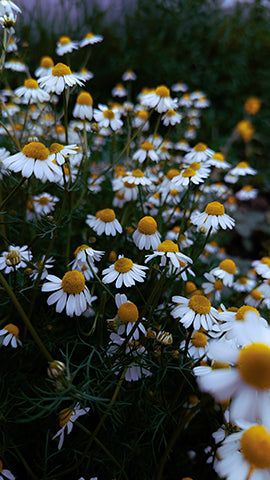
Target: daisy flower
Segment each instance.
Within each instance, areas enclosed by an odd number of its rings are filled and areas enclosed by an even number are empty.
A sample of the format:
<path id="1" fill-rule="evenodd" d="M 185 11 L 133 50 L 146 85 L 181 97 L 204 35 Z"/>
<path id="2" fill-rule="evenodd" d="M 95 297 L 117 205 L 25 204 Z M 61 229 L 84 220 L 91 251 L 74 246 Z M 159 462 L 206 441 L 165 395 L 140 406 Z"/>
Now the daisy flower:
<path id="1" fill-rule="evenodd" d="M 0 3 L 0 14 L 1 16 L 6 14 L 9 15 L 13 14 L 14 12 L 17 13 L 21 13 L 21 9 L 13 2 L 10 0 L 1 0 Z"/>
<path id="2" fill-rule="evenodd" d="M 188 86 L 185 83 L 181 82 L 177 82 L 175 83 L 171 86 L 171 90 L 174 92 L 185 92 L 188 90 Z"/>
<path id="3" fill-rule="evenodd" d="M 202 285 L 205 295 L 207 295 L 211 293 L 215 302 L 220 302 L 221 296 L 221 292 L 223 288 L 223 282 L 219 279 L 216 278 L 213 274 L 209 273 L 205 273 L 204 276 L 208 281 L 209 282 L 203 282 Z"/>
<path id="4" fill-rule="evenodd" d="M 258 171 L 252 168 L 251 168 L 247 162 L 240 162 L 236 167 L 231 170 L 230 169 L 230 174 L 236 176 L 255 175 L 257 172 Z"/>
<path id="5" fill-rule="evenodd" d="M 49 56 L 43 56 L 40 61 L 40 65 L 35 71 L 35 75 L 37 78 L 45 76 L 51 74 L 52 70 L 53 66 L 54 68 L 54 63 L 53 59 Z"/>
<path id="6" fill-rule="evenodd" d="M 52 268 L 53 267 L 54 259 L 51 257 L 48 258 L 44 264 L 45 255 L 43 255 L 40 261 L 37 262 L 33 264 L 33 267 L 29 269 L 30 271 L 30 276 L 34 281 L 37 277 L 42 269 L 42 273 L 40 279 L 43 280 L 47 277 L 48 273 L 48 269 Z"/>
<path id="7" fill-rule="evenodd" d="M 166 112 L 161 118 L 162 121 L 165 126 L 180 124 L 180 123 L 182 119 L 182 115 L 175 110 L 171 109 L 170 109 L 166 111 Z"/>
<path id="8" fill-rule="evenodd" d="M 36 141 L 27 144 L 23 147 L 22 151 L 5 159 L 3 163 L 6 168 L 15 172 L 21 172 L 22 176 L 28 178 L 33 174 L 37 178 L 44 182 L 48 180 L 54 182 L 56 181 L 56 177 L 61 175 L 61 170 L 58 165 L 53 163 L 49 150 L 43 143 Z"/>
<path id="9" fill-rule="evenodd" d="M 264 297 L 263 292 L 257 289 L 252 289 L 254 290 L 251 290 L 245 299 L 245 303 L 246 303 L 254 307 L 256 307 L 260 305 L 263 300 L 264 302 Z"/>
<path id="10" fill-rule="evenodd" d="M 173 100 L 170 96 L 170 92 L 169 88 L 163 85 L 159 85 L 153 92 L 147 93 L 143 96 L 142 100 L 142 104 L 148 107 L 153 108 L 159 113 L 167 112 L 165 111 L 169 110 L 174 110 L 177 106 L 176 100 Z"/>
<path id="11" fill-rule="evenodd" d="M 94 108 L 94 113 L 93 115 L 100 128 L 106 127 L 105 128 L 111 127 L 110 128 L 114 131 L 118 130 L 122 127 L 123 123 L 121 119 L 120 118 L 120 114 L 118 109 L 116 108 L 110 108 L 107 106 L 102 104 L 98 104 L 98 109 Z"/>
<path id="12" fill-rule="evenodd" d="M 220 262 L 218 267 L 213 268 L 209 273 L 214 275 L 222 280 L 224 285 L 227 286 L 231 287 L 233 285 L 234 277 L 235 273 L 237 273 L 237 270 L 236 265 L 234 261 L 230 259 L 225 259 Z"/>
<path id="13" fill-rule="evenodd" d="M 215 152 L 209 148 L 208 148 L 206 144 L 200 142 L 195 145 L 184 157 L 184 162 L 187 163 L 200 162 L 198 163 L 204 162 L 214 155 Z"/>
<path id="14" fill-rule="evenodd" d="M 127 176 L 123 177 L 123 182 L 125 182 L 137 185 L 148 186 L 152 185 L 152 181 L 148 178 L 145 175 L 143 171 L 139 169 L 136 169 L 131 172 L 126 172 L 127 174 Z"/>
<path id="15" fill-rule="evenodd" d="M 178 104 L 178 105 L 182 107 L 186 107 L 188 108 L 192 106 L 193 104 L 193 102 L 191 98 L 190 93 L 187 92 L 182 95 L 183 96 L 179 99 Z"/>
<path id="16" fill-rule="evenodd" d="M 10 470 L 4 469 L 3 468 L 3 463 L 1 459 L 0 462 L 0 480 L 4 480 L 6 479 L 11 480 L 15 480 L 15 476 L 12 474 Z"/>
<path id="17" fill-rule="evenodd" d="M 144 358 L 147 353 L 146 349 L 136 340 L 131 339 L 126 346 L 125 351 L 127 358 L 126 360 L 129 361 L 127 369 L 125 375 L 125 380 L 129 382 L 132 381 L 137 381 L 143 377 L 151 375 L 151 373 L 147 367 L 145 363 Z M 110 341 L 108 345 L 108 354 L 111 355 L 117 352 L 120 346 L 125 342 L 126 339 L 115 333 L 110 334 Z M 121 362 L 116 360 L 113 367 L 116 375 L 123 369 Z"/>
<path id="18" fill-rule="evenodd" d="M 18 51 L 18 49 L 15 39 L 12 37 L 11 37 L 8 42 L 6 49 L 6 52 L 13 52 Z M 0 19 L 0 23 L 2 23 L 1 21 Z"/>
<path id="19" fill-rule="evenodd" d="M 56 51 L 57 55 L 61 56 L 67 53 L 69 53 L 73 51 L 74 50 L 78 49 L 79 44 L 75 41 L 73 41 L 67 36 L 61 36 L 57 42 L 56 49 Z"/>
<path id="20" fill-rule="evenodd" d="M 252 266 L 258 275 L 261 275 L 263 278 L 268 279 L 270 278 L 270 257 L 266 256 L 264 258 L 263 256 L 260 260 L 256 260 L 252 262 Z"/>
<path id="21" fill-rule="evenodd" d="M 21 61 L 16 59 L 12 59 L 9 61 L 5 62 L 5 64 L 4 64 L 6 69 L 9 69 L 13 71 L 20 72 L 25 72 L 27 69 L 25 63 L 24 63 Z"/>
<path id="22" fill-rule="evenodd" d="M 117 315 L 116 317 L 121 323 L 117 329 L 117 334 L 122 335 L 124 334 L 128 336 L 134 327 L 135 322 L 139 319 L 139 311 L 136 305 L 132 302 L 128 301 L 126 294 L 116 294 L 115 298 L 117 309 L 118 307 Z M 140 332 L 145 336 L 146 332 L 144 325 L 140 322 L 139 322 L 136 329 L 133 332 L 130 338 L 135 340 L 139 340 Z"/>
<path id="23" fill-rule="evenodd" d="M 119 83 L 112 89 L 112 95 L 115 97 L 125 97 L 127 95 L 127 91 L 123 84 Z"/>
<path id="24" fill-rule="evenodd" d="M 246 422 L 239 422 L 245 428 L 239 432 L 229 435 L 224 441 L 222 445 L 217 451 L 217 457 L 214 463 L 214 468 L 220 478 L 243 480 L 268 480 L 270 477 L 270 434 L 269 425 L 249 424 Z"/>
<path id="25" fill-rule="evenodd" d="M 257 282 L 253 279 L 249 278 L 246 276 L 241 276 L 235 281 L 233 285 L 233 289 L 239 292 L 247 292 L 251 290 L 255 287 L 256 283 Z"/>
<path id="26" fill-rule="evenodd" d="M 217 167 L 215 168 L 224 169 L 230 168 L 232 166 L 227 162 L 225 160 L 225 155 L 220 152 L 216 152 L 213 156 L 207 159 L 207 165 Z"/>
<path id="27" fill-rule="evenodd" d="M 133 128 L 141 128 L 142 126 L 142 131 L 144 131 L 148 130 L 150 125 L 148 120 L 149 116 L 149 114 L 147 110 L 143 110 L 141 109 L 138 111 L 134 112 L 134 116 L 132 119 L 132 124 Z"/>
<path id="28" fill-rule="evenodd" d="M 37 81 L 31 78 L 27 78 L 24 82 L 24 86 L 17 88 L 14 93 L 18 96 L 21 97 L 24 103 L 28 103 L 32 104 L 34 103 L 41 102 L 41 103 L 49 100 L 50 99 L 50 95 L 45 91 L 40 88 Z"/>
<path id="29" fill-rule="evenodd" d="M 17 19 L 17 15 L 12 12 L 8 14 L 6 14 L 0 13 L 0 25 L 2 25 L 2 27 L 8 30 L 12 34 L 16 33 L 15 32 L 14 26 L 15 26 Z M 16 49 L 17 51 L 17 47 L 15 43 Z"/>
<path id="30" fill-rule="evenodd" d="M 186 152 L 190 151 L 190 147 L 186 139 L 179 139 L 174 145 L 174 149 Z"/>
<path id="31" fill-rule="evenodd" d="M 2 252 L 0 259 L 0 270 L 4 269 L 4 273 L 8 274 L 9 273 L 20 268 L 27 268 L 27 263 L 31 261 L 32 257 L 31 251 L 27 249 L 27 244 L 22 247 L 10 245 L 7 251 Z"/>
<path id="32" fill-rule="evenodd" d="M 94 217 L 94 215 L 87 215 L 86 223 L 99 235 L 103 234 L 115 236 L 117 233 L 122 233 L 122 227 L 116 217 L 115 213 L 113 209 L 108 209 L 99 210 Z"/>
<path id="33" fill-rule="evenodd" d="M 30 205 L 31 207 L 34 211 L 37 217 L 38 218 L 39 218 L 43 215 L 47 215 L 53 211 L 57 202 L 59 201 L 59 198 L 50 194 L 46 192 L 43 193 L 32 197 L 32 200 Z"/>
<path id="34" fill-rule="evenodd" d="M 42 89 L 43 88 L 49 93 L 55 93 L 58 95 L 62 93 L 65 88 L 72 87 L 76 85 L 83 86 L 83 82 L 74 74 L 73 74 L 68 66 L 62 63 L 58 63 L 52 67 L 52 71 L 51 74 L 41 77 L 37 80 L 40 85 Z"/>
<path id="35" fill-rule="evenodd" d="M 83 91 L 78 94 L 76 101 L 75 106 L 73 110 L 73 115 L 75 118 L 79 118 L 83 120 L 87 119 L 87 120 L 91 121 L 92 120 L 93 112 L 93 101 L 92 97 L 88 92 L 84 91 Z"/>
<path id="36" fill-rule="evenodd" d="M 132 237 L 135 244 L 140 250 L 144 249 L 148 250 L 152 248 L 154 251 L 160 243 L 161 236 L 157 229 L 157 224 L 155 220 L 152 216 L 144 216 L 138 223 L 137 229 L 134 232 Z"/>
<path id="37" fill-rule="evenodd" d="M 59 278 L 54 275 L 48 275 L 46 278 L 47 282 L 43 284 L 42 291 L 47 292 L 54 292 L 48 297 L 47 301 L 48 305 L 56 304 L 56 312 L 61 313 L 65 308 L 67 316 L 73 317 L 74 313 L 77 316 L 81 315 L 87 308 L 91 301 L 91 296 L 88 288 L 85 284 L 85 278 L 83 274 L 76 270 L 72 270 L 65 273 L 62 279 Z"/>
<path id="38" fill-rule="evenodd" d="M 198 162 L 193 162 L 187 167 L 181 171 L 179 175 L 174 177 L 172 180 L 172 182 L 176 188 L 182 187 L 183 186 L 185 187 L 191 182 L 197 185 L 204 182 L 204 179 L 208 177 L 210 173 L 210 168 Z"/>
<path id="39" fill-rule="evenodd" d="M 85 82 L 93 78 L 94 76 L 94 74 L 89 70 L 88 69 L 83 67 L 75 74 L 78 76 L 76 77 Z"/>
<path id="40" fill-rule="evenodd" d="M 60 411 L 59 416 L 59 423 L 60 429 L 52 439 L 54 440 L 55 438 L 59 437 L 58 450 L 62 448 L 64 440 L 65 430 L 67 434 L 70 434 L 73 428 L 73 425 L 77 418 L 85 414 L 91 409 L 88 407 L 81 409 L 79 403 L 77 403 L 74 408 L 75 409 L 66 408 Z"/>
<path id="41" fill-rule="evenodd" d="M 203 295 L 199 294 L 193 294 L 190 299 L 182 296 L 173 296 L 172 301 L 177 304 L 172 310 L 170 314 L 181 322 L 187 330 L 192 324 L 196 331 L 203 327 L 207 332 L 217 328 L 219 329 L 217 320 L 219 316 L 218 312 L 211 304 L 208 298 Z"/>
<path id="42" fill-rule="evenodd" d="M 165 267 L 167 263 L 171 264 L 175 268 L 179 268 L 179 261 L 183 262 L 192 263 L 192 259 L 180 252 L 179 253 L 179 248 L 177 244 L 170 240 L 166 240 L 159 244 L 156 251 L 152 254 L 146 256 L 146 263 L 156 257 L 161 257 L 160 265 Z"/>
<path id="43" fill-rule="evenodd" d="M 16 348 L 19 344 L 21 347 L 22 343 L 18 338 L 19 336 L 19 328 L 15 325 L 10 323 L 10 324 L 5 325 L 0 331 L 0 345 L 6 346 L 10 343 L 11 347 Z"/>
<path id="44" fill-rule="evenodd" d="M 75 144 L 67 145 L 65 146 L 59 143 L 52 143 L 49 148 L 52 162 L 53 161 L 57 163 L 56 164 L 61 166 L 62 165 L 66 162 L 66 156 L 71 155 L 78 153 L 78 146 Z"/>
<path id="45" fill-rule="evenodd" d="M 135 152 L 133 156 L 133 160 L 137 160 L 140 162 L 138 163 L 142 163 L 147 159 L 145 158 L 150 158 L 150 160 L 157 162 L 159 161 L 159 158 L 156 152 L 155 152 L 153 143 L 149 142 L 150 141 L 146 141 L 141 144 L 139 149 Z"/>
<path id="46" fill-rule="evenodd" d="M 146 275 L 145 270 L 148 270 L 148 267 L 136 264 L 132 260 L 121 255 L 119 255 L 118 259 L 111 266 L 107 268 L 102 271 L 103 278 L 102 279 L 103 283 L 111 283 L 116 281 L 115 288 L 121 288 L 123 284 L 127 287 L 133 286 L 136 282 L 144 282 Z"/>
<path id="47" fill-rule="evenodd" d="M 93 266 L 95 261 L 100 261 L 105 252 L 103 251 L 95 250 L 89 246 L 84 244 L 77 247 L 74 253 L 75 259 L 72 263 L 72 267 L 73 269 L 77 269 L 77 267 L 83 265 L 87 263 Z"/>
<path id="48" fill-rule="evenodd" d="M 80 42 L 80 46 L 81 48 L 90 44 L 92 45 L 93 44 L 101 42 L 103 40 L 103 36 L 101 35 L 94 34 L 93 32 L 87 32 L 84 37 L 84 39 Z"/>
<path id="49" fill-rule="evenodd" d="M 128 69 L 123 73 L 122 78 L 123 81 L 128 81 L 132 80 L 132 81 L 136 80 L 137 77 L 133 70 L 129 69 Z"/>
<path id="50" fill-rule="evenodd" d="M 203 213 L 193 212 L 190 219 L 192 224 L 196 225 L 199 228 L 203 227 L 205 230 L 207 233 L 211 227 L 215 233 L 219 228 L 226 229 L 228 228 L 231 229 L 235 226 L 235 220 L 225 213 L 224 205 L 219 202 L 213 202 L 208 203 Z"/>
<path id="51" fill-rule="evenodd" d="M 206 356 L 208 351 L 208 338 L 205 333 L 202 332 L 204 331 L 197 331 L 192 334 L 188 348 L 188 353 L 192 358 L 197 359 L 201 358 Z M 184 351 L 185 347 L 186 341 L 184 340 L 180 345 L 180 349 Z"/>
<path id="52" fill-rule="evenodd" d="M 244 201 L 248 201 L 252 199 L 257 198 L 258 194 L 258 189 L 254 188 L 250 185 L 245 185 L 247 186 L 242 187 L 242 189 L 235 193 L 235 197 L 239 200 Z"/>

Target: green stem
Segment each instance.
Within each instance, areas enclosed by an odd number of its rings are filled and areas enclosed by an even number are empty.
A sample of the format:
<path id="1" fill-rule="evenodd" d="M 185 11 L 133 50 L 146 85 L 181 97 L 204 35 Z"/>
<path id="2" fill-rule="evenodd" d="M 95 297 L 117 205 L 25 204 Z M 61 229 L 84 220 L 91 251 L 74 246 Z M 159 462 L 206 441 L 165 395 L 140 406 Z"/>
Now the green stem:
<path id="1" fill-rule="evenodd" d="M 65 139 L 67 146 L 69 142 L 68 139 L 68 87 L 67 89 L 65 88 L 63 92 L 63 99 L 64 115 L 64 119 L 65 135 Z"/>

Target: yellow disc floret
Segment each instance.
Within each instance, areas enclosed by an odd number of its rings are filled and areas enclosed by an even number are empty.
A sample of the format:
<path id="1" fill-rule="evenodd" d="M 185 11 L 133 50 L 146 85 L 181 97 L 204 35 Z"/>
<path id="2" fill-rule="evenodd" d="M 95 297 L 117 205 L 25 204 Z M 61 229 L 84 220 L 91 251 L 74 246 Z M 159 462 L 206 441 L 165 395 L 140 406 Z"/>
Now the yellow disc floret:
<path id="1" fill-rule="evenodd" d="M 182 176 L 182 177 L 186 178 L 190 178 L 196 175 L 196 171 L 190 167 L 188 167 L 183 171 Z"/>
<path id="2" fill-rule="evenodd" d="M 65 45 L 70 43 L 71 41 L 70 37 L 66 36 L 62 36 L 59 38 L 59 42 L 61 45 Z"/>
<path id="3" fill-rule="evenodd" d="M 15 337 L 18 338 L 19 336 L 19 328 L 15 325 L 11 323 L 9 324 L 8 324 L 3 327 L 4 329 Z"/>
<path id="4" fill-rule="evenodd" d="M 7 266 L 15 266 L 19 264 L 21 260 L 21 254 L 19 250 L 11 250 L 10 253 L 9 251 L 5 257 L 5 262 Z"/>
<path id="5" fill-rule="evenodd" d="M 142 170 L 139 169 L 135 169 L 134 171 L 133 169 L 132 176 L 136 178 L 140 178 L 144 177 L 144 172 L 143 174 Z"/>
<path id="6" fill-rule="evenodd" d="M 43 69 L 44 68 L 48 69 L 53 67 L 54 66 L 54 62 L 50 56 L 44 56 L 41 58 L 40 65 Z"/>
<path id="7" fill-rule="evenodd" d="M 240 440 L 241 453 L 248 462 L 252 470 L 256 468 L 261 470 L 270 468 L 270 435 L 267 429 L 262 425 L 254 425 L 247 429 L 243 434 Z"/>
<path id="8" fill-rule="evenodd" d="M 83 91 L 84 92 L 80 92 L 77 97 L 76 103 L 80 105 L 84 105 L 91 106 L 93 105 L 93 99 L 91 95 L 87 92 Z"/>
<path id="9" fill-rule="evenodd" d="M 67 272 L 66 273 L 62 279 L 61 286 L 64 292 L 74 295 L 81 293 L 85 288 L 85 279 L 84 275 L 80 272 L 76 270 L 72 270 Z"/>
<path id="10" fill-rule="evenodd" d="M 226 214 L 225 213 L 224 205 L 219 202 L 215 201 L 208 203 L 208 204 L 205 209 L 205 213 L 206 213 L 209 215 L 216 215 L 218 216 Z"/>
<path id="11" fill-rule="evenodd" d="M 204 333 L 200 332 L 195 332 L 192 337 L 191 340 L 192 345 L 198 348 L 202 348 L 206 346 L 207 342 L 207 337 Z"/>
<path id="12" fill-rule="evenodd" d="M 114 210 L 109 208 L 107 209 L 99 210 L 96 214 L 96 218 L 98 218 L 102 221 L 106 223 L 109 222 L 113 222 L 115 219 L 116 218 Z"/>
<path id="13" fill-rule="evenodd" d="M 268 390 L 270 387 L 270 347 L 263 343 L 253 343 L 242 348 L 237 361 L 237 366 L 244 381 L 253 387 L 260 390 Z"/>
<path id="14" fill-rule="evenodd" d="M 141 234 L 150 235 L 156 233 L 157 229 L 157 224 L 154 218 L 150 216 L 145 216 L 139 221 L 138 226 L 138 230 Z"/>
<path id="15" fill-rule="evenodd" d="M 261 261 L 261 263 L 268 265 L 269 268 L 270 266 L 270 257 L 262 257 L 260 261 Z"/>
<path id="16" fill-rule="evenodd" d="M 222 261 L 221 261 L 219 265 L 220 268 L 230 274 L 235 274 L 236 270 L 236 265 L 234 261 L 230 259 L 226 259 Z"/>
<path id="17" fill-rule="evenodd" d="M 206 150 L 207 149 L 207 145 L 203 143 L 199 142 L 201 143 L 199 143 L 194 146 L 194 150 L 197 152 L 201 152 Z"/>
<path id="18" fill-rule="evenodd" d="M 247 312 L 254 312 L 257 316 L 259 319 L 260 315 L 257 309 L 251 306 L 247 305 L 242 305 L 244 306 L 240 307 L 236 313 L 235 319 L 238 321 L 243 321 L 245 320 L 245 316 Z"/>
<path id="19" fill-rule="evenodd" d="M 67 424 L 74 412 L 73 410 L 69 408 L 64 408 L 66 409 L 61 410 L 59 414 L 59 424 L 60 428 L 64 427 Z"/>
<path id="20" fill-rule="evenodd" d="M 191 298 L 188 303 L 189 308 L 191 308 L 194 312 L 199 314 L 204 315 L 209 313 L 211 309 L 211 303 L 205 296 L 196 294 L 191 297 Z"/>
<path id="21" fill-rule="evenodd" d="M 117 272 L 122 273 L 126 273 L 133 269 L 133 262 L 131 259 L 124 257 L 120 258 L 114 263 L 114 268 Z"/>
<path id="22" fill-rule="evenodd" d="M 180 171 L 176 169 L 173 168 L 169 170 L 166 175 L 169 180 L 173 180 L 171 179 L 174 178 L 174 177 L 179 175 L 180 173 Z"/>
<path id="23" fill-rule="evenodd" d="M 115 112 L 114 114 L 113 110 L 109 109 L 107 109 L 103 111 L 103 116 L 107 119 L 111 120 L 115 118 Z"/>
<path id="24" fill-rule="evenodd" d="M 78 253 L 87 249 L 91 249 L 92 251 L 92 248 L 85 244 L 80 245 L 79 248 L 78 246 L 74 252 L 74 256 L 77 257 Z"/>
<path id="25" fill-rule="evenodd" d="M 154 148 L 153 144 L 151 142 L 147 141 L 146 141 L 142 143 L 140 147 L 140 149 L 147 151 L 153 150 Z"/>
<path id="26" fill-rule="evenodd" d="M 130 302 L 126 302 L 122 304 L 121 304 L 117 312 L 117 315 L 120 320 L 125 323 L 130 322 L 135 322 L 138 318 L 139 317 L 139 313 L 137 307 L 134 303 Z"/>
<path id="27" fill-rule="evenodd" d="M 225 157 L 224 154 L 221 153 L 221 152 L 217 152 L 213 155 L 212 159 L 219 160 L 217 161 L 223 162 L 225 161 Z"/>
<path id="28" fill-rule="evenodd" d="M 167 86 L 162 85 L 160 86 L 158 86 L 155 91 L 156 95 L 157 95 L 163 98 L 165 97 L 169 97 L 170 95 L 170 91 Z"/>
<path id="29" fill-rule="evenodd" d="M 50 199 L 49 198 L 45 196 L 40 196 L 38 200 L 34 200 L 34 202 L 38 203 L 40 205 L 47 205 L 50 201 Z"/>
<path id="30" fill-rule="evenodd" d="M 159 252 L 163 252 L 167 253 L 168 252 L 172 252 L 176 253 L 179 252 L 179 248 L 178 245 L 171 240 L 165 240 L 165 241 L 159 244 L 157 249 Z"/>
<path id="31" fill-rule="evenodd" d="M 48 149 L 43 143 L 39 142 L 30 142 L 30 143 L 24 146 L 22 150 L 22 152 L 26 157 L 31 158 L 36 160 L 40 160 L 42 161 L 47 159 L 50 153 Z"/>
<path id="32" fill-rule="evenodd" d="M 35 79 L 29 78 L 25 80 L 24 81 L 24 87 L 28 89 L 38 89 L 39 87 L 38 83 Z"/>
<path id="33" fill-rule="evenodd" d="M 70 67 L 60 62 L 59 61 L 52 69 L 52 76 L 56 76 L 58 77 L 62 76 L 69 75 L 71 74 L 71 70 Z"/>
<path id="34" fill-rule="evenodd" d="M 52 143 L 50 146 L 50 153 L 53 154 L 58 153 L 65 148 L 64 147 L 62 144 L 56 143 Z"/>

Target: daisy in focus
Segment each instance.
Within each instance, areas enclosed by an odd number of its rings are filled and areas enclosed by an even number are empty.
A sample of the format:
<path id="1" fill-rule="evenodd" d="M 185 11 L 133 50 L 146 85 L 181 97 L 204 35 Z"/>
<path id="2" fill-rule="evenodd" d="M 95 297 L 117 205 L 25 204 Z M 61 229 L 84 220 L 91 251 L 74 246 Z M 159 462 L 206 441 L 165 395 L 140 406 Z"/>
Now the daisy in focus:
<path id="1" fill-rule="evenodd" d="M 117 334 L 122 335 L 124 334 L 129 336 L 129 335 L 133 329 L 132 334 L 130 338 L 138 341 L 140 334 L 146 335 L 146 331 L 144 326 L 140 321 L 134 331 L 134 326 L 139 317 L 139 311 L 135 303 L 128 301 L 126 294 L 116 294 L 115 299 L 117 308 L 118 308 L 116 316 L 117 320 L 121 322 L 117 330 Z"/>
<path id="2" fill-rule="evenodd" d="M 19 339 L 19 328 L 15 325 L 10 323 L 10 324 L 5 325 L 0 331 L 0 345 L 6 346 L 10 344 L 12 348 L 16 348 L 19 344 L 21 347 L 22 343 Z"/>
<path id="3" fill-rule="evenodd" d="M 81 270 L 82 266 L 86 264 L 91 265 L 89 266 L 94 266 L 95 261 L 100 261 L 105 252 L 103 251 L 95 250 L 89 246 L 85 244 L 83 244 L 76 248 L 75 253 L 74 251 L 75 260 L 71 263 L 72 267 L 72 269 L 77 269 Z"/>
<path id="4" fill-rule="evenodd" d="M 74 155 L 78 153 L 78 146 L 75 144 L 67 145 L 65 146 L 59 143 L 52 143 L 49 148 L 52 162 L 53 161 L 57 163 L 56 164 L 61 166 L 62 165 L 66 162 L 66 157 L 70 155 Z"/>
<path id="5" fill-rule="evenodd" d="M 137 229 L 133 232 L 133 240 L 135 244 L 140 250 L 144 249 L 148 250 L 152 248 L 154 251 L 160 243 L 161 236 L 157 229 L 157 224 L 154 218 L 150 216 L 146 216 L 141 219 L 138 223 Z"/>
<path id="6" fill-rule="evenodd" d="M 90 409 L 89 407 L 84 408 L 80 408 L 80 404 L 78 403 L 77 403 L 74 408 L 75 409 L 66 408 L 60 411 L 59 416 L 59 423 L 60 429 L 52 439 L 54 440 L 55 438 L 59 437 L 58 450 L 62 448 L 64 440 L 65 432 L 69 435 L 72 431 L 74 422 L 81 416 L 86 414 Z"/>
<path id="7" fill-rule="evenodd" d="M 237 272 L 237 268 L 235 263 L 233 260 L 229 259 L 226 258 L 220 262 L 218 267 L 213 268 L 210 272 L 210 274 L 212 274 L 222 280 L 224 285 L 227 286 L 231 287 L 233 284 L 234 280 L 234 276 Z"/>
<path id="8" fill-rule="evenodd" d="M 179 252 L 179 248 L 177 244 L 170 240 L 166 240 L 159 244 L 156 251 L 152 254 L 146 256 L 146 263 L 153 259 L 153 258 L 160 257 L 160 265 L 165 266 L 168 264 L 172 266 L 176 269 L 180 268 L 179 267 L 179 261 L 192 264 L 192 259 L 183 253 Z"/>
<path id="9" fill-rule="evenodd" d="M 7 251 L 2 252 L 0 259 L 0 270 L 4 269 L 4 273 L 8 274 L 20 268 L 26 268 L 28 263 L 32 260 L 32 254 L 26 244 L 22 247 L 10 245 Z"/>
<path id="10" fill-rule="evenodd" d="M 113 131 L 119 130 L 122 127 L 123 123 L 121 119 L 120 118 L 120 113 L 118 109 L 116 108 L 110 108 L 107 106 L 102 104 L 98 104 L 98 109 L 96 108 L 95 107 L 93 115 L 100 128 L 106 128 L 110 127 Z"/>
<path id="11" fill-rule="evenodd" d="M 35 79 L 31 78 L 27 78 L 24 82 L 23 86 L 16 89 L 15 90 L 15 95 L 22 97 L 22 101 L 27 104 L 29 103 L 31 104 L 39 102 L 41 103 L 49 100 L 50 98 L 50 94 L 40 88 L 38 83 Z"/>
<path id="12" fill-rule="evenodd" d="M 203 183 L 205 178 L 207 178 L 210 174 L 210 168 L 198 162 L 194 162 L 189 165 L 189 166 L 182 170 L 178 176 L 173 177 L 172 182 L 174 184 L 175 188 L 186 187 L 191 182 L 197 185 L 200 183 Z"/>
<path id="13" fill-rule="evenodd" d="M 65 308 L 67 316 L 73 317 L 74 315 L 79 316 L 86 311 L 88 304 L 91 304 L 91 296 L 88 288 L 85 284 L 85 279 L 84 274 L 76 270 L 72 270 L 65 273 L 62 279 L 59 278 L 54 275 L 48 275 L 46 278 L 47 281 L 43 284 L 42 289 L 43 292 L 54 292 L 48 297 L 47 301 L 48 305 L 56 304 L 56 312 L 61 313 Z"/>
<path id="14" fill-rule="evenodd" d="M 206 331 L 219 330 L 218 321 L 219 316 L 218 312 L 211 304 L 208 298 L 203 295 L 199 294 L 193 294 L 190 299 L 182 296 L 173 296 L 172 301 L 177 304 L 171 312 L 172 316 L 180 321 L 185 327 L 187 329 L 192 325 L 195 330 L 197 331 L 201 328 L 205 329 Z"/>
<path id="15" fill-rule="evenodd" d="M 43 88 L 49 93 L 55 93 L 58 95 L 62 93 L 66 88 L 75 86 L 76 85 L 83 86 L 83 82 L 74 74 L 73 74 L 68 66 L 62 63 L 58 63 L 52 67 L 52 70 L 51 74 L 41 77 L 37 80 L 40 85 L 42 89 Z"/>
<path id="16" fill-rule="evenodd" d="M 104 284 L 116 282 L 115 284 L 116 288 L 121 288 L 123 284 L 127 287 L 133 286 L 137 282 L 143 283 L 145 279 L 146 275 L 145 270 L 148 270 L 148 267 L 136 264 L 130 259 L 120 255 L 116 261 L 109 267 L 103 270 L 102 273 L 103 277 L 102 280 Z"/>
<path id="17" fill-rule="evenodd" d="M 86 223 L 99 235 L 103 234 L 115 236 L 118 233 L 122 233 L 122 227 L 116 217 L 115 213 L 113 209 L 104 209 L 98 211 L 95 216 L 93 215 L 87 215 Z"/>
<path id="18" fill-rule="evenodd" d="M 92 96 L 87 92 L 83 91 L 78 94 L 75 105 L 73 111 L 73 115 L 75 118 L 79 118 L 83 120 L 87 120 L 91 121 L 93 116 L 93 101 Z"/>
<path id="19" fill-rule="evenodd" d="M 225 229 L 229 228 L 229 230 L 233 228 L 235 224 L 235 220 L 225 213 L 224 205 L 219 202 L 215 201 L 208 204 L 203 213 L 195 212 L 192 213 L 190 218 L 191 222 L 199 228 L 203 228 L 207 233 L 211 229 L 215 232 L 220 228 Z"/>

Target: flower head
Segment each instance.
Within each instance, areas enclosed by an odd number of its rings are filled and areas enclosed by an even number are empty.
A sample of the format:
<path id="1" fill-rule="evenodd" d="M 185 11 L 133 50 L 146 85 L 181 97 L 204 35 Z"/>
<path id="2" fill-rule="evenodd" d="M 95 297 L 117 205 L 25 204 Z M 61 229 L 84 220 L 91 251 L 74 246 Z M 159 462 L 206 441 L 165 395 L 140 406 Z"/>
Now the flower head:
<path id="1" fill-rule="evenodd" d="M 148 267 L 136 264 L 129 258 L 120 255 L 114 264 L 107 268 L 102 271 L 103 278 L 102 279 L 103 283 L 111 283 L 116 281 L 116 288 L 121 288 L 123 284 L 127 287 L 133 286 L 136 282 L 144 282 L 146 275 L 145 270 L 148 270 Z"/>
<path id="2" fill-rule="evenodd" d="M 68 66 L 62 63 L 58 63 L 52 67 L 52 71 L 51 74 L 41 77 L 37 80 L 40 85 L 42 89 L 43 87 L 47 92 L 51 93 L 55 93 L 58 95 L 63 92 L 65 88 L 71 87 L 75 85 L 83 86 L 83 82 L 79 79 L 77 75 L 73 74 Z"/>
<path id="3" fill-rule="evenodd" d="M 87 215 L 86 223 L 99 235 L 103 234 L 115 236 L 117 233 L 122 233 L 122 227 L 116 217 L 114 210 L 107 208 L 108 209 L 99 210 L 95 216 L 91 215 Z"/>

